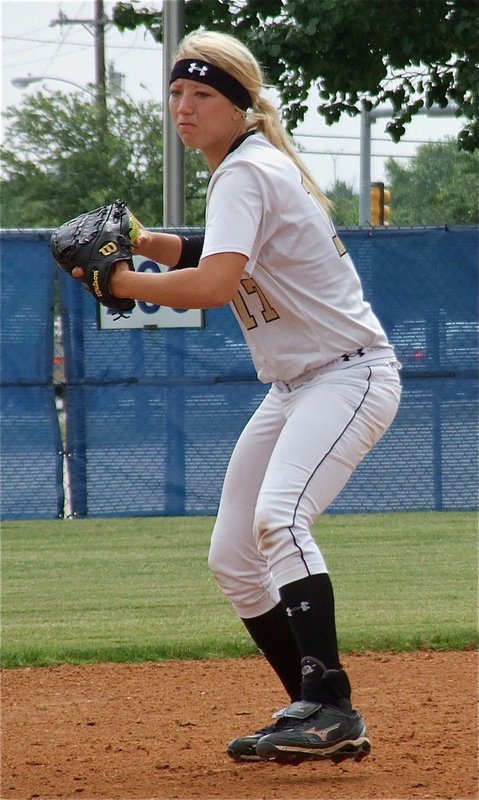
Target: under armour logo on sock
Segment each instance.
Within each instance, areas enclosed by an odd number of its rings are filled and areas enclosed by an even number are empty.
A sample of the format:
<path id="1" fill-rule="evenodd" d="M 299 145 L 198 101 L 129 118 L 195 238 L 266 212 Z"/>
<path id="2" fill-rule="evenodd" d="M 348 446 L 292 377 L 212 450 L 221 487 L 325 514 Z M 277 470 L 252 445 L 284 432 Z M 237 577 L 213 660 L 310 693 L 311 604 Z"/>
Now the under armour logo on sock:
<path id="1" fill-rule="evenodd" d="M 207 66 L 201 66 L 201 67 L 196 64 L 196 62 L 191 62 L 191 63 L 188 69 L 188 72 L 192 74 L 196 71 L 199 73 L 200 77 L 204 77 L 207 74 L 208 68 Z"/>
<path id="2" fill-rule="evenodd" d="M 302 601 L 299 606 L 291 607 L 286 607 L 286 612 L 289 617 L 292 617 L 294 612 L 298 611 L 302 611 L 305 612 L 309 610 L 310 610 L 310 606 L 309 602 L 305 601 Z"/>

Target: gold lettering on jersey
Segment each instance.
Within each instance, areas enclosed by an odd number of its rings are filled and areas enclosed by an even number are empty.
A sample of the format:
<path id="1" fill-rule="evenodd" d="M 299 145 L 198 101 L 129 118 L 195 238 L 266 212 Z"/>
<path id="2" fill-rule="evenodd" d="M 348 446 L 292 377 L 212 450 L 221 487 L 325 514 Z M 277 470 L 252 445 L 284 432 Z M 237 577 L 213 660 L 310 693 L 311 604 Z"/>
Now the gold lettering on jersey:
<path id="1" fill-rule="evenodd" d="M 279 315 L 271 305 L 263 291 L 253 278 L 241 279 L 241 284 L 248 295 L 256 294 L 261 303 L 261 312 L 265 322 L 270 322 L 274 320 L 279 319 Z M 258 327 L 257 319 L 250 312 L 248 308 L 247 303 L 240 290 L 238 290 L 232 301 L 238 315 L 246 330 L 251 330 Z"/>
<path id="2" fill-rule="evenodd" d="M 246 330 L 251 330 L 257 327 L 257 322 L 255 318 L 249 312 L 246 304 L 239 290 L 238 290 L 232 300 L 233 304 L 240 319 Z"/>
<path id="3" fill-rule="evenodd" d="M 102 255 L 106 256 L 114 253 L 118 251 L 118 245 L 114 242 L 111 241 L 99 248 L 99 252 L 103 254 Z"/>
<path id="4" fill-rule="evenodd" d="M 265 322 L 270 322 L 274 320 L 279 319 L 279 315 L 269 302 L 262 289 L 261 289 L 253 278 L 241 279 L 241 283 L 248 295 L 256 294 L 259 298 L 262 306 L 261 312 Z"/>
<path id="5" fill-rule="evenodd" d="M 347 248 L 346 248 L 337 234 L 335 234 L 332 238 L 334 244 L 340 257 L 347 253 Z"/>

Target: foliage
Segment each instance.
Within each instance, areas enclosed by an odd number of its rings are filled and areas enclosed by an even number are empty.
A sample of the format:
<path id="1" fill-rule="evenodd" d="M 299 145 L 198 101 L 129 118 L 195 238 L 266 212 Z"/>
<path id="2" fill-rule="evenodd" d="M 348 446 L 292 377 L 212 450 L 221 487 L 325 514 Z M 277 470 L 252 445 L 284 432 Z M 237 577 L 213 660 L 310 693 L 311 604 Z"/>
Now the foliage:
<path id="1" fill-rule="evenodd" d="M 395 142 L 399 141 L 412 117 L 421 109 L 437 104 L 442 108 L 454 103 L 466 122 L 458 137 L 460 148 L 472 151 L 479 146 L 479 4 L 473 0 L 325 0 L 187 0 L 185 7 L 186 31 L 202 27 L 221 30 L 235 34 L 251 47 L 265 67 L 270 80 L 277 85 L 290 131 L 304 118 L 309 90 L 316 83 L 322 101 L 318 108 L 328 124 L 336 122 L 344 112 L 352 116 L 359 114 L 363 103 L 367 111 L 387 102 L 392 105 L 392 119 L 386 128 Z M 158 41 L 162 36 L 162 11 L 140 6 L 138 0 L 117 3 L 113 18 L 120 29 L 145 25 Z"/>
<path id="2" fill-rule="evenodd" d="M 134 104 L 123 97 L 109 99 L 106 127 L 95 103 L 73 94 L 39 92 L 26 98 L 20 106 L 7 109 L 5 116 L 9 123 L 4 139 L 1 157 L 3 163 L 2 196 L 2 227 L 49 227 L 57 225 L 87 210 L 121 197 L 147 226 L 161 226 L 163 216 L 163 132 L 161 106 L 152 102 Z M 203 178 L 198 177 L 205 167 L 203 160 L 196 152 L 189 152 L 186 161 L 186 203 L 189 225 L 203 225 L 205 188 Z"/>
<path id="3" fill-rule="evenodd" d="M 326 193 L 333 205 L 332 215 L 336 226 L 353 227 L 358 224 L 359 212 L 359 196 L 355 194 L 351 186 L 342 181 L 337 181 L 332 188 Z"/>
<path id="4" fill-rule="evenodd" d="M 457 142 L 452 138 L 440 142 L 427 144 L 419 147 L 415 158 L 406 167 L 394 159 L 386 161 L 386 182 L 392 196 L 390 204 L 392 209 L 391 224 L 401 226 L 479 224 L 479 152 L 470 153 L 458 150 Z M 333 218 L 337 226 L 354 227 L 358 222 L 359 199 L 352 187 L 341 181 L 337 181 L 327 195 L 333 204 Z"/>
<path id="5" fill-rule="evenodd" d="M 450 139 L 443 142 L 431 143 L 419 147 L 415 159 L 407 166 L 403 166 L 393 159 L 386 161 L 386 174 L 392 197 L 392 221 L 398 225 L 479 224 L 479 196 L 478 187 L 479 165 L 479 152 L 471 153 L 458 151 L 457 144 L 454 140 Z"/>

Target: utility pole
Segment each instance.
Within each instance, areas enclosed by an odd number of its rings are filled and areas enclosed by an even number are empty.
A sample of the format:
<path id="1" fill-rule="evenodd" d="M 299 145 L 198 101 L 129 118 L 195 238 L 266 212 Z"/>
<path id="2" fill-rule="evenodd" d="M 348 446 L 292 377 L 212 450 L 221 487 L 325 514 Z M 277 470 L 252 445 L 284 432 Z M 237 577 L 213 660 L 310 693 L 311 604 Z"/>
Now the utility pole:
<path id="1" fill-rule="evenodd" d="M 58 19 L 51 21 L 50 26 L 61 25 L 73 25 L 92 26 L 95 46 L 95 93 L 96 101 L 101 117 L 104 121 L 106 128 L 106 79 L 105 56 L 105 27 L 110 21 L 104 12 L 104 5 L 103 0 L 95 0 L 94 7 L 95 11 L 94 15 L 94 19 L 70 19 L 60 11 Z"/>
<path id="2" fill-rule="evenodd" d="M 184 146 L 179 138 L 168 110 L 169 86 L 169 78 L 175 52 L 178 44 L 184 33 L 184 0 L 164 0 L 163 5 L 163 226 L 169 226 L 180 227 L 184 225 L 185 205 L 185 183 Z"/>
<path id="3" fill-rule="evenodd" d="M 106 79 L 105 56 L 105 30 L 106 18 L 104 12 L 103 0 L 95 0 L 95 16 L 94 29 L 95 51 L 95 73 L 96 77 L 95 81 L 97 89 L 97 100 L 98 106 L 102 109 L 101 113 L 106 115 Z"/>

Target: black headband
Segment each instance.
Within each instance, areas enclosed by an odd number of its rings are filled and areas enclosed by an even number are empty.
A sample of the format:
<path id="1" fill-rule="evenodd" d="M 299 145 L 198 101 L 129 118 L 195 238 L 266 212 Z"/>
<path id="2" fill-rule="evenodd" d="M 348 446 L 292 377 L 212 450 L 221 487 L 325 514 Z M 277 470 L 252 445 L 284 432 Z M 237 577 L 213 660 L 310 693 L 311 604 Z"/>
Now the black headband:
<path id="1" fill-rule="evenodd" d="M 177 61 L 173 66 L 170 79 L 170 84 L 177 79 L 183 79 L 192 80 L 209 85 L 221 93 L 242 110 L 246 110 L 253 105 L 250 94 L 239 81 L 222 69 L 213 65 L 208 62 L 196 59 L 182 59 Z"/>

